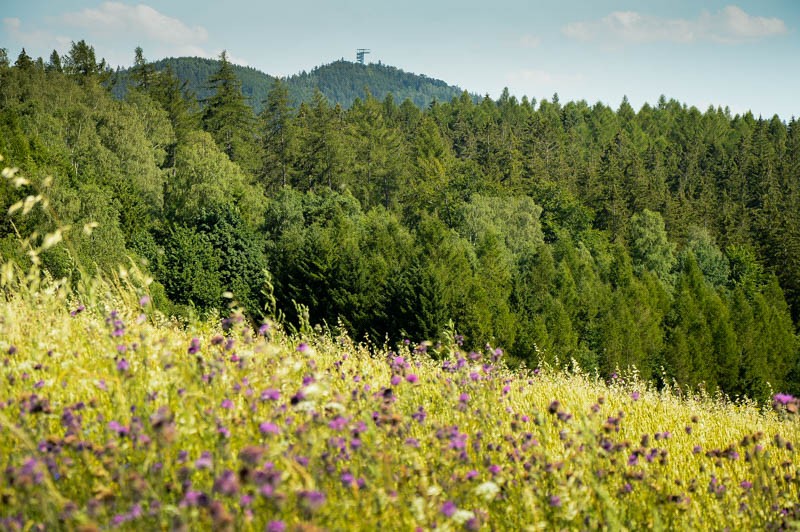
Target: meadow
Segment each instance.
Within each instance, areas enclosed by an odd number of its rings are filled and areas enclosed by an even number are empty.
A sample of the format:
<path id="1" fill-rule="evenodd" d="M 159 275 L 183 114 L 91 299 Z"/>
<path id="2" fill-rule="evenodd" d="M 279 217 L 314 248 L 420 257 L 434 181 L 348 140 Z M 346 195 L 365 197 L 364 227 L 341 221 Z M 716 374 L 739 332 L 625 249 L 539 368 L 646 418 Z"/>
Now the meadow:
<path id="1" fill-rule="evenodd" d="M 776 393 L 772 405 L 738 402 L 669 387 L 657 391 L 632 375 L 616 374 L 608 381 L 574 370 L 507 368 L 500 347 L 464 353 L 456 336 L 444 345 L 404 341 L 397 346 L 367 346 L 342 335 L 315 331 L 306 323 L 290 333 L 271 321 L 255 327 L 233 308 L 229 316 L 177 323 L 153 310 L 147 292 L 147 281 L 133 267 L 110 282 L 96 280 L 79 291 L 7 263 L 3 266 L 0 335 L 2 378 L 0 406 L 0 529 L 77 529 L 398 530 L 675 529 L 787 529 L 800 520 L 795 443 L 800 435 L 794 398 Z"/>

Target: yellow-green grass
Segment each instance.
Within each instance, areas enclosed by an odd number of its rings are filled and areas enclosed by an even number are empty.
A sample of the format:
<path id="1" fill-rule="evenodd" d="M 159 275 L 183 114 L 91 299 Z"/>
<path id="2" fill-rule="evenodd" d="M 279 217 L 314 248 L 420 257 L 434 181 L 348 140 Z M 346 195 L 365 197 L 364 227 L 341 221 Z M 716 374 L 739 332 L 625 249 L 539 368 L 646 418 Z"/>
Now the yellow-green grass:
<path id="1" fill-rule="evenodd" d="M 658 391 L 627 377 L 609 383 L 580 373 L 507 369 L 493 347 L 471 356 L 455 346 L 403 345 L 394 349 L 365 348 L 347 338 L 321 334 L 290 336 L 274 325 L 260 333 L 238 317 L 181 324 L 159 317 L 130 283 L 117 291 L 99 283 L 83 307 L 63 287 L 12 280 L 11 269 L 6 270 L 5 300 L 0 302 L 0 528 L 26 529 L 38 523 L 48 528 L 202 529 L 289 530 L 299 527 L 339 530 L 484 529 L 718 529 L 747 530 L 791 525 L 798 516 L 798 472 L 793 445 L 800 434 L 798 421 L 786 412 L 704 396 L 686 396 L 673 389 Z"/>

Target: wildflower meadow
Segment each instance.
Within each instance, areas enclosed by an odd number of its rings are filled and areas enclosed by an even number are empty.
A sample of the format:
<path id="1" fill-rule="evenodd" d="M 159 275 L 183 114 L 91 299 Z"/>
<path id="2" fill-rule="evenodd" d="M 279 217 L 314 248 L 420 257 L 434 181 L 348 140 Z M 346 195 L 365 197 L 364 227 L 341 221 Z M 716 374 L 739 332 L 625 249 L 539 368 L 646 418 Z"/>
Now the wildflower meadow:
<path id="1" fill-rule="evenodd" d="M 465 353 L 456 337 L 444 344 L 404 342 L 397 346 L 370 346 L 305 327 L 290 333 L 271 321 L 255 326 L 234 309 L 229 316 L 186 323 L 172 322 L 153 310 L 143 282 L 126 270 L 113 282 L 95 281 L 80 300 L 64 284 L 26 275 L 6 263 L 2 278 L 4 298 L 0 303 L 0 343 L 3 381 L 0 411 L 0 528 L 11 530 L 56 529 L 406 530 L 663 529 L 786 529 L 795 525 L 800 516 L 795 448 L 800 432 L 795 398 L 777 393 L 772 405 L 736 402 L 668 387 L 659 391 L 629 375 L 614 375 L 610 381 L 585 374 L 538 368 L 509 370 L 498 347 Z"/>

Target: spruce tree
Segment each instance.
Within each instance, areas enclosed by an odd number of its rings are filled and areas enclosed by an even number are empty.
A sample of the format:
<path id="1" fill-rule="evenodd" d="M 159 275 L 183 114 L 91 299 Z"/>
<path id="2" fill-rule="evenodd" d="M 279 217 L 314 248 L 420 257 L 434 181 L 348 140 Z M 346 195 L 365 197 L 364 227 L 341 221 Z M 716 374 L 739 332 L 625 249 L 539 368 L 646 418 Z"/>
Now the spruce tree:
<path id="1" fill-rule="evenodd" d="M 204 107 L 201 116 L 201 123 L 204 130 L 210 133 L 222 151 L 233 161 L 246 171 L 255 173 L 259 168 L 255 121 L 251 107 L 247 103 L 241 89 L 241 83 L 227 57 L 226 50 L 220 54 L 220 68 L 208 79 L 208 88 L 215 92 L 204 103 Z"/>

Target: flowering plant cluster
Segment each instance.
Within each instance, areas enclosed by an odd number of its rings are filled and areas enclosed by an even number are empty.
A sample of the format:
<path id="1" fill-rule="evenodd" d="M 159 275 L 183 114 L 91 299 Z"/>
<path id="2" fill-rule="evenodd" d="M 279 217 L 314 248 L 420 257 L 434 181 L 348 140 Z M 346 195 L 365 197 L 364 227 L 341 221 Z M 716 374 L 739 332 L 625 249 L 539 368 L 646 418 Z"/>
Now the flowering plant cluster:
<path id="1" fill-rule="evenodd" d="M 0 303 L 0 340 L 3 394 L 0 398 L 0 529 L 48 528 L 123 529 L 191 528 L 287 530 L 310 526 L 326 529 L 394 529 L 491 530 L 543 526 L 555 528 L 729 528 L 738 530 L 789 527 L 800 518 L 800 479 L 794 453 L 800 430 L 796 398 L 780 393 L 766 406 L 702 397 L 686 397 L 669 388 L 658 391 L 635 380 L 618 376 L 609 382 L 576 373 L 506 368 L 500 348 L 465 353 L 456 341 L 444 346 L 403 342 L 394 349 L 372 350 L 341 335 L 289 336 L 273 323 L 253 327 L 237 313 L 219 323 L 202 322 L 180 327 L 152 316 L 147 298 L 129 297 L 134 304 L 113 309 L 106 304 L 69 302 L 63 292 L 10 296 Z"/>

